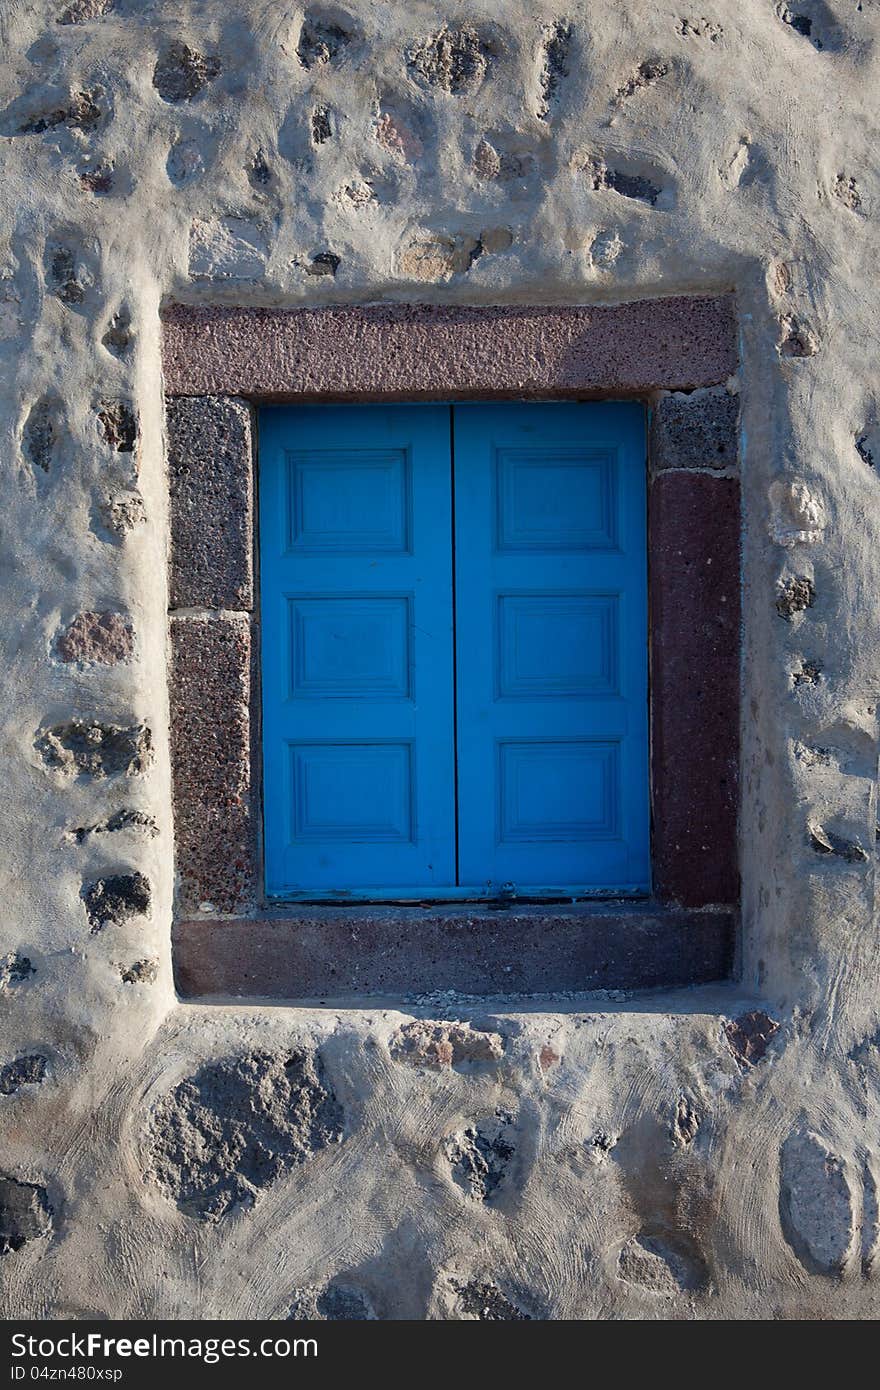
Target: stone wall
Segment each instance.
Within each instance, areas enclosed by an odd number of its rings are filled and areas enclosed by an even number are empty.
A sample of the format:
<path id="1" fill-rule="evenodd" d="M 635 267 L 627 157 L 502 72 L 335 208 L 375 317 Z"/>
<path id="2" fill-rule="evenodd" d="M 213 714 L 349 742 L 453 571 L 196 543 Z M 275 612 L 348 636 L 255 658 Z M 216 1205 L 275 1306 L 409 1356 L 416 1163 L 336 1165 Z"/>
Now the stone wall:
<path id="1" fill-rule="evenodd" d="M 0 425 L 4 706 L 0 1256 L 4 1313 L 21 1316 L 497 1318 L 867 1317 L 877 1313 L 880 1052 L 876 867 L 879 390 L 876 378 L 878 12 L 843 0 L 715 0 L 707 6 L 498 4 L 454 10 L 418 0 L 303 7 L 257 0 L 9 0 L 0 17 L 0 119 L 8 229 L 0 242 Z M 160 310 L 164 302 L 280 306 L 372 303 L 589 304 L 728 291 L 737 296 L 743 509 L 742 931 L 738 983 L 666 994 L 474 999 L 452 993 L 302 1008 L 177 1002 L 172 983 L 173 842 L 168 679 L 168 479 L 164 455 Z M 250 575 L 231 576 L 243 608 Z"/>

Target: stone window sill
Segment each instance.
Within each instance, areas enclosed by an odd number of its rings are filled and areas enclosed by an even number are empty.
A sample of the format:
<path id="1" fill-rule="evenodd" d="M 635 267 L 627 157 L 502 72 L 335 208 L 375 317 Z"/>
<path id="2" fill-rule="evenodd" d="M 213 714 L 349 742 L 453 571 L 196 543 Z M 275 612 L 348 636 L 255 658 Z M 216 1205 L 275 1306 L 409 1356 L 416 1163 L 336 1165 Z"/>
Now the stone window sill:
<path id="1" fill-rule="evenodd" d="M 178 990 L 182 997 L 326 1000 L 354 995 L 392 997 L 451 992 L 473 996 L 619 990 L 669 989 L 723 979 L 732 971 L 736 914 L 727 908 L 691 910 L 650 902 L 489 907 L 449 904 L 426 907 L 312 906 L 268 911 L 246 918 L 189 918 L 176 924 L 174 947 Z"/>

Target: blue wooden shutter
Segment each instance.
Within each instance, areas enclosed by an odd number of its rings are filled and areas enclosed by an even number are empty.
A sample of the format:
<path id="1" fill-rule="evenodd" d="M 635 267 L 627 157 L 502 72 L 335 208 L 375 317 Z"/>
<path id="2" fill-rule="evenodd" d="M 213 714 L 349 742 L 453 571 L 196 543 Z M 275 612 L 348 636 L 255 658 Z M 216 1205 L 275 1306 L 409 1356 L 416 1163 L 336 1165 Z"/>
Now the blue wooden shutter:
<path id="1" fill-rule="evenodd" d="M 455 882 L 455 848 L 450 439 L 448 406 L 280 407 L 261 412 L 260 496 L 265 850 L 268 893 L 371 889 L 444 888 Z"/>
<path id="2" fill-rule="evenodd" d="M 454 430 L 459 827 L 459 883 L 476 887 L 514 882 L 520 892 L 530 886 L 644 890 L 650 883 L 648 791 L 645 442 L 643 409 L 634 403 L 455 405 Z"/>

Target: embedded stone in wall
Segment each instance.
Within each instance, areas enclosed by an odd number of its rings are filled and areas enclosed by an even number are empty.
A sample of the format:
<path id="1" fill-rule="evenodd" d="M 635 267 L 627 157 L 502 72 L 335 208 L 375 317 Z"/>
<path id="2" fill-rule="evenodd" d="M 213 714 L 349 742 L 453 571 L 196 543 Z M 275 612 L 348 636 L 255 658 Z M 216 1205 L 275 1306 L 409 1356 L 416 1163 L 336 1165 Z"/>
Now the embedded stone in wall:
<path id="1" fill-rule="evenodd" d="M 661 184 L 641 173 L 609 168 L 603 160 L 597 157 L 588 160 L 584 167 L 589 183 L 589 187 L 595 191 L 611 191 L 623 197 L 643 202 L 653 207 L 657 204 L 664 190 Z"/>
<path id="2" fill-rule="evenodd" d="M 159 1100 L 150 1116 L 146 1136 L 149 1175 L 186 1214 L 214 1223 L 236 1207 L 251 1207 L 262 1191 L 327 1146 L 342 1141 L 344 1115 L 327 1080 L 318 1053 L 302 1049 L 279 1054 L 257 1051 L 224 1061 L 208 1063 Z"/>
<path id="3" fill-rule="evenodd" d="M 493 1063 L 501 1059 L 504 1049 L 501 1037 L 496 1033 L 479 1031 L 464 1023 L 429 1020 L 414 1020 L 400 1028 L 390 1041 L 389 1050 L 393 1059 L 410 1065 L 439 1069 L 477 1063 Z"/>
<path id="4" fill-rule="evenodd" d="M 738 1062 L 744 1069 L 748 1069 L 763 1057 L 772 1038 L 778 1032 L 780 1025 L 762 1010 L 753 1010 L 725 1023 L 723 1031 L 726 1041 Z"/>
<path id="5" fill-rule="evenodd" d="M 347 1321 L 378 1320 L 369 1298 L 363 1292 L 355 1288 L 333 1281 L 323 1288 L 294 1291 L 287 1320 L 308 1321 L 320 1320 L 333 1321 L 338 1320 Z"/>
<path id="6" fill-rule="evenodd" d="M 248 179 L 256 189 L 265 188 L 271 182 L 273 174 L 263 149 L 259 148 L 250 161 L 247 167 Z"/>
<path id="7" fill-rule="evenodd" d="M 98 196 L 106 195 L 113 191 L 116 179 L 114 162 L 110 159 L 104 159 L 92 154 L 87 154 L 76 170 L 82 187 Z"/>
<path id="8" fill-rule="evenodd" d="M 795 616 L 813 605 L 815 598 L 815 588 L 812 580 L 806 576 L 788 575 L 782 577 L 777 583 L 776 609 L 778 614 L 787 621 L 791 621 Z"/>
<path id="9" fill-rule="evenodd" d="M 617 1278 L 642 1288 L 653 1294 L 667 1296 L 696 1291 L 704 1287 L 707 1282 L 707 1273 L 701 1257 L 689 1248 L 683 1238 L 643 1231 L 629 1240 L 620 1251 L 617 1267 Z"/>
<path id="10" fill-rule="evenodd" d="M 169 180 L 176 186 L 187 184 L 204 171 L 204 157 L 196 141 L 192 140 L 179 140 L 169 150 L 166 162 L 166 170 Z"/>
<path id="11" fill-rule="evenodd" d="M 158 57 L 154 68 L 152 80 L 154 87 L 163 101 L 173 104 L 189 101 L 199 94 L 221 72 L 221 64 L 215 56 L 205 56 L 181 41 L 174 41 L 167 45 Z"/>
<path id="12" fill-rule="evenodd" d="M 297 57 L 302 67 L 307 70 L 313 67 L 330 63 L 339 56 L 354 36 L 352 30 L 323 16 L 318 11 L 310 11 L 304 18 L 296 48 Z"/>
<path id="13" fill-rule="evenodd" d="M 84 131 L 92 130 L 103 119 L 105 112 L 99 104 L 97 92 L 77 91 L 52 103 L 42 105 L 21 118 L 17 126 L 6 132 L 12 134 L 40 134 L 62 125 L 71 130 L 78 129 Z M 26 107 L 34 104 L 27 92 L 20 103 Z"/>
<path id="14" fill-rule="evenodd" d="M 690 1145 L 695 1138 L 701 1124 L 701 1117 L 692 1099 L 683 1092 L 677 1099 L 672 1126 L 672 1135 L 676 1144 L 683 1147 Z"/>
<path id="15" fill-rule="evenodd" d="M 123 982 L 129 984 L 151 984 L 155 982 L 158 976 L 159 962 L 157 958 L 144 958 L 133 963 L 127 967 L 120 968 L 120 976 Z"/>
<path id="16" fill-rule="evenodd" d="M 57 20 L 58 24 L 75 24 L 102 17 L 111 12 L 115 4 L 115 0 L 72 0 L 62 11 Z"/>
<path id="17" fill-rule="evenodd" d="M 129 661 L 133 655 L 134 639 L 132 624 L 122 613 L 110 612 L 85 612 L 78 614 L 59 635 L 55 644 L 55 655 L 64 663 L 86 665 L 90 664 L 113 665 Z"/>
<path id="18" fill-rule="evenodd" d="M 624 244 L 618 233 L 613 230 L 599 232 L 592 240 L 589 246 L 589 256 L 591 265 L 606 271 L 613 269 L 623 250 Z"/>
<path id="19" fill-rule="evenodd" d="M 850 863 L 868 863 L 869 856 L 865 849 L 856 841 L 840 835 L 815 822 L 808 824 L 808 836 L 813 849 L 819 854 L 836 856 Z"/>
<path id="20" fill-rule="evenodd" d="M 108 399 L 100 402 L 97 412 L 97 416 L 102 436 L 109 446 L 120 453 L 132 453 L 136 449 L 139 431 L 137 414 L 131 402 L 121 399 Z"/>
<path id="21" fill-rule="evenodd" d="M 61 410 L 60 403 L 53 398 L 43 397 L 31 407 L 24 425 L 22 435 L 22 446 L 24 455 L 32 465 L 48 473 L 51 467 L 60 429 Z"/>
<path id="22" fill-rule="evenodd" d="M 619 106 L 639 92 L 651 86 L 668 74 L 670 65 L 662 61 L 654 60 L 640 63 L 633 74 L 622 84 L 618 88 L 614 96 L 613 105 Z"/>
<path id="23" fill-rule="evenodd" d="M 708 38 L 710 42 L 717 43 L 723 36 L 724 31 L 721 25 L 702 17 L 698 19 L 680 18 L 675 22 L 676 33 L 685 38 Z"/>
<path id="24" fill-rule="evenodd" d="M 819 351 L 819 340 L 813 329 L 793 315 L 785 315 L 779 321 L 779 340 L 776 348 L 781 356 L 799 359 L 811 357 Z"/>
<path id="25" fill-rule="evenodd" d="M 210 221 L 196 220 L 192 223 L 189 242 L 189 274 L 195 279 L 239 281 L 257 279 L 264 275 L 269 249 L 267 235 L 262 227 L 241 217 L 228 216 Z"/>
<path id="26" fill-rule="evenodd" d="M 456 1294 L 456 1312 L 462 1320 L 508 1321 L 533 1320 L 533 1314 L 525 1310 L 513 1302 L 492 1282 L 476 1279 L 461 1283 L 454 1283 Z"/>
<path id="27" fill-rule="evenodd" d="M 660 397 L 652 413 L 651 436 L 652 465 L 657 470 L 674 468 L 717 469 L 736 468 L 738 460 L 739 399 L 722 386 L 698 389 L 688 393 L 668 393 Z"/>
<path id="28" fill-rule="evenodd" d="M 305 264 L 306 273 L 313 276 L 326 276 L 335 277 L 337 271 L 341 262 L 341 257 L 331 251 L 322 251 L 312 256 Z"/>
<path id="29" fill-rule="evenodd" d="M 822 541 L 826 519 L 825 506 L 820 496 L 810 488 L 803 479 L 784 480 L 778 479 L 769 488 L 769 499 L 771 510 L 769 533 L 775 543 L 788 548 L 798 544 L 814 544 Z"/>
<path id="30" fill-rule="evenodd" d="M 413 162 L 425 152 L 422 140 L 410 124 L 400 117 L 388 111 L 382 111 L 377 119 L 374 128 L 375 139 L 381 147 L 404 162 Z"/>
<path id="31" fill-rule="evenodd" d="M 448 280 L 454 275 L 467 272 L 482 250 L 480 238 L 470 235 L 425 234 L 412 239 L 401 251 L 398 263 L 399 272 L 405 278 L 428 283 Z"/>
<path id="32" fill-rule="evenodd" d="M 559 19 L 544 27 L 540 52 L 539 75 L 540 98 L 537 111 L 538 118 L 545 121 L 549 119 L 551 108 L 555 102 L 561 81 L 568 73 L 568 56 L 572 38 L 572 25 L 568 20 Z"/>
<path id="33" fill-rule="evenodd" d="M 518 198 L 525 197 L 527 190 L 525 181 L 535 170 L 535 155 L 523 147 L 518 139 L 514 141 L 496 133 L 482 138 L 476 146 L 473 161 L 474 174 L 481 180 L 508 183 L 520 180 L 520 185 L 512 191 L 512 196 Z"/>
<path id="34" fill-rule="evenodd" d="M 10 952 L 0 958 L 0 993 L 6 993 L 23 983 L 36 972 L 29 958 L 18 952 Z"/>
<path id="35" fill-rule="evenodd" d="M 325 104 L 318 104 L 313 107 L 310 118 L 310 134 L 312 143 L 317 146 L 325 143 L 332 138 L 333 130 L 331 119 L 330 107 Z"/>
<path id="36" fill-rule="evenodd" d="M 26 1054 L 14 1059 L 0 1067 L 0 1095 L 12 1095 L 26 1085 L 40 1085 L 46 1077 L 47 1059 L 43 1054 Z"/>
<path id="37" fill-rule="evenodd" d="M 53 1211 L 45 1189 L 38 1185 L 16 1180 L 10 1177 L 0 1177 L 0 1257 L 17 1251 L 30 1241 L 49 1235 L 52 1230 Z"/>
<path id="38" fill-rule="evenodd" d="M 81 893 L 92 935 L 109 926 L 121 925 L 136 917 L 148 914 L 151 906 L 151 888 L 148 880 L 140 871 L 128 874 L 116 874 L 107 876 L 84 886 Z"/>
<path id="39" fill-rule="evenodd" d="M 451 1168 L 453 1180 L 473 1200 L 489 1202 L 504 1179 L 508 1165 L 514 1154 L 514 1120 L 511 1113 L 499 1108 L 493 1116 L 450 1136 L 444 1143 L 444 1151 Z"/>
<path id="40" fill-rule="evenodd" d="M 103 525 L 116 541 L 121 541 L 138 526 L 146 522 L 146 510 L 144 500 L 139 492 L 127 492 L 106 497 L 98 505 L 97 511 Z"/>
<path id="41" fill-rule="evenodd" d="M 842 173 L 836 176 L 832 186 L 832 195 L 845 207 L 850 211 L 858 213 L 862 211 L 862 196 L 856 179 L 852 176 L 848 177 Z"/>
<path id="42" fill-rule="evenodd" d="M 242 614 L 225 617 L 173 617 L 171 622 L 172 664 L 170 727 L 179 892 L 183 911 L 235 912 L 250 903 L 254 890 L 254 816 L 251 800 L 250 738 L 251 640 L 249 619 Z"/>
<path id="43" fill-rule="evenodd" d="M 839 1272 L 847 1262 L 854 1244 L 855 1228 L 852 1196 L 844 1160 L 832 1151 L 821 1137 L 807 1128 L 791 1133 L 781 1148 L 779 1210 L 784 1236 L 801 1261 L 812 1273 L 831 1274 Z"/>
<path id="44" fill-rule="evenodd" d="M 123 831 L 136 831 L 154 838 L 158 833 L 158 826 L 154 817 L 146 812 L 129 808 L 122 808 L 103 821 L 92 825 L 79 827 L 72 832 L 72 838 L 78 843 L 83 843 L 94 835 L 113 834 Z"/>
<path id="45" fill-rule="evenodd" d="M 133 777 L 145 771 L 153 760 L 152 735 L 148 727 L 142 724 L 123 726 L 95 721 L 73 720 L 46 729 L 36 736 L 35 747 L 47 767 L 58 771 L 68 778 L 83 775 L 99 779 L 117 774 Z"/>
<path id="46" fill-rule="evenodd" d="M 450 30 L 447 26 L 411 50 L 408 60 L 410 70 L 416 78 L 425 84 L 456 95 L 473 92 L 480 86 L 488 71 L 491 49 L 485 38 L 474 26 L 467 24 L 458 29 Z"/>
<path id="47" fill-rule="evenodd" d="M 169 398 L 166 405 L 171 535 L 169 601 L 171 608 L 203 606 L 212 609 L 250 609 L 253 602 L 252 563 L 252 447 L 250 409 L 246 403 L 226 397 Z"/>
<path id="48" fill-rule="evenodd" d="M 47 287 L 59 300 L 69 306 L 83 305 L 92 282 L 90 272 L 78 262 L 77 254 L 70 246 L 55 242 L 48 242 L 46 249 L 46 271 Z"/>

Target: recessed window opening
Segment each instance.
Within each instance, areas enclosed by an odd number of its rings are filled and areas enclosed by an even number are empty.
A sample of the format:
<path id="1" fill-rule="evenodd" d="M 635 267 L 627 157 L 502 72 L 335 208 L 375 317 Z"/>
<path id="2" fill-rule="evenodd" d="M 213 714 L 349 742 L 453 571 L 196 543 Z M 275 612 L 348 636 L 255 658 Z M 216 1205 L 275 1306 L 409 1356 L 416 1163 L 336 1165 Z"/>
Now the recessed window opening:
<path id="1" fill-rule="evenodd" d="M 260 537 L 265 887 L 272 898 L 376 901 L 644 895 L 650 888 L 645 420 L 638 403 L 383 404 L 263 408 L 260 415 Z"/>

